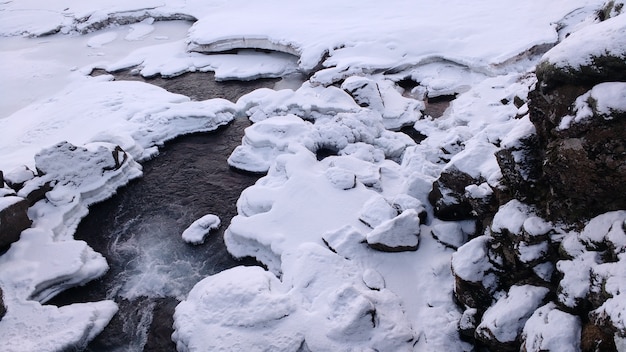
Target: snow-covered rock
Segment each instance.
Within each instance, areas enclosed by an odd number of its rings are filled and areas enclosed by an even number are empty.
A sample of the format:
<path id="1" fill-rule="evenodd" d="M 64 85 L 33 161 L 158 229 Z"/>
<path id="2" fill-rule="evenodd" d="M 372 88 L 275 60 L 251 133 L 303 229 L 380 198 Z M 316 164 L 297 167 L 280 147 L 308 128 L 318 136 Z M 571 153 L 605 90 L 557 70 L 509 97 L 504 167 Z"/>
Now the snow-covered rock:
<path id="1" fill-rule="evenodd" d="M 185 242 L 193 244 L 202 244 L 209 232 L 216 229 L 220 226 L 221 222 L 219 218 L 215 215 L 211 214 L 207 214 L 193 222 L 188 228 L 184 230 L 181 236 Z"/>
<path id="2" fill-rule="evenodd" d="M 528 352 L 551 351 L 557 352 L 580 351 L 580 344 L 582 325 L 579 317 L 559 310 L 554 303 L 551 302 L 539 308 L 538 308 L 526 322 L 523 329 L 522 336 L 522 346 L 523 350 Z"/>
<path id="3" fill-rule="evenodd" d="M 366 235 L 366 239 L 369 246 L 375 249 L 382 251 L 397 252 L 411 250 L 417 250 L 419 242 L 420 228 L 420 220 L 417 211 L 413 209 L 409 209 L 404 211 L 399 215 L 389 220 L 383 222 L 377 226 L 370 232 Z"/>
<path id="4" fill-rule="evenodd" d="M 527 285 L 520 286 L 512 286 L 505 296 L 500 299 L 484 313 L 482 320 L 476 330 L 476 337 L 489 346 L 497 350 L 505 350 L 514 349 L 526 322 L 537 308 L 542 305 L 545 297 L 549 293 L 549 288 Z"/>

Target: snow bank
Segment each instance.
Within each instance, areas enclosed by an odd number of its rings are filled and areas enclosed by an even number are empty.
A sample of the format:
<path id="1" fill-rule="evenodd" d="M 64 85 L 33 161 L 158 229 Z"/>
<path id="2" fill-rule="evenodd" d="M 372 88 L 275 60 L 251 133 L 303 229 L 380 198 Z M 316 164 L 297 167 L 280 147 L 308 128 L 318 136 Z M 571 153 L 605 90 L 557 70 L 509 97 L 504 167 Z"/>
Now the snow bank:
<path id="1" fill-rule="evenodd" d="M 235 111 L 234 104 L 225 100 L 217 99 L 201 102 L 193 102 L 184 96 L 170 93 L 162 89 L 146 83 L 123 81 L 108 82 L 100 78 L 86 78 L 40 103 L 29 106 L 5 118 L 0 120 L 0 128 L 6 132 L 6 137 L 0 141 L 0 152 L 4 156 L 0 162 L 0 170 L 10 170 L 24 163 L 34 170 L 33 157 L 41 148 L 50 146 L 64 140 L 78 146 L 91 142 L 106 142 L 120 145 L 126 151 L 137 161 L 152 156 L 155 150 L 149 149 L 181 134 L 203 131 L 210 131 L 229 122 L 233 118 Z"/>

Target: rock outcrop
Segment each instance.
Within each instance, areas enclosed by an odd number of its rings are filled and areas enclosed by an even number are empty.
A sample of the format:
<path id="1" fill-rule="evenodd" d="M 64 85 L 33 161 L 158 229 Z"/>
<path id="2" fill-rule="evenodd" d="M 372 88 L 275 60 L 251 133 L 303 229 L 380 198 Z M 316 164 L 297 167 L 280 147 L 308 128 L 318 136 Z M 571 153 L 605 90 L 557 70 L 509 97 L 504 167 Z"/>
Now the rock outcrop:
<path id="1" fill-rule="evenodd" d="M 529 94 L 529 104 L 530 118 L 536 129 L 536 140 L 528 140 L 527 147 L 536 146 L 537 154 L 530 168 L 538 173 L 535 192 L 531 196 L 550 219 L 573 222 L 611 211 L 626 208 L 626 150 L 626 84 L 620 82 L 626 82 L 626 16 L 621 15 L 587 27 L 573 34 L 546 54 L 536 70 L 537 80 L 536 89 Z M 509 176 L 510 189 L 529 189 L 529 185 Z M 500 158 L 501 167 L 509 162 L 504 153 Z M 591 47 L 583 43 L 595 42 Z"/>
<path id="2" fill-rule="evenodd" d="M 28 217 L 27 212 L 29 205 L 28 200 L 15 196 L 7 196 L 5 197 L 0 197 L 0 252 L 4 251 L 10 244 L 19 240 L 20 233 L 31 226 L 32 221 Z"/>

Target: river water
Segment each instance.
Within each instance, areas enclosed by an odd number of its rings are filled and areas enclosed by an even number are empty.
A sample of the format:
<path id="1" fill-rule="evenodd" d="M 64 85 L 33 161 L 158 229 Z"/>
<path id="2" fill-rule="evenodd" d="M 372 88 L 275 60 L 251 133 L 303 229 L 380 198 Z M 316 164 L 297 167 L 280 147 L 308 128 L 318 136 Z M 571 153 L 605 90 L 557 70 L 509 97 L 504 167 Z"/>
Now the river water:
<path id="1" fill-rule="evenodd" d="M 250 124 L 246 118 L 237 118 L 233 123 L 214 132 L 183 136 L 165 144 L 157 157 L 144 163 L 144 176 L 119 190 L 114 197 L 91 207 L 89 215 L 82 220 L 75 234 L 76 239 L 83 240 L 107 258 L 110 269 L 104 277 L 85 286 L 68 290 L 49 303 L 59 305 L 113 298 L 121 309 L 106 329 L 87 347 L 87 351 L 175 351 L 175 346 L 171 341 L 173 311 L 179 300 L 183 299 L 195 283 L 206 277 L 237 265 L 255 265 L 254 260 L 237 261 L 228 254 L 223 242 L 223 233 L 236 211 L 235 204 L 241 192 L 256 181 L 259 176 L 233 171 L 228 165 L 226 160 L 234 148 L 241 143 L 244 128 Z M 198 100 L 219 97 L 235 101 L 242 95 L 260 87 L 272 87 L 277 80 L 262 80 L 250 82 L 215 82 L 211 73 L 193 73 L 170 79 L 154 78 L 146 81 L 161 86 L 172 92 L 184 94 Z M 196 246 L 185 243 L 180 235 L 192 222 L 206 214 L 216 214 L 222 221 L 221 229 L 210 235 L 204 244 Z M 145 80 L 125 72 L 116 74 L 116 79 Z"/>

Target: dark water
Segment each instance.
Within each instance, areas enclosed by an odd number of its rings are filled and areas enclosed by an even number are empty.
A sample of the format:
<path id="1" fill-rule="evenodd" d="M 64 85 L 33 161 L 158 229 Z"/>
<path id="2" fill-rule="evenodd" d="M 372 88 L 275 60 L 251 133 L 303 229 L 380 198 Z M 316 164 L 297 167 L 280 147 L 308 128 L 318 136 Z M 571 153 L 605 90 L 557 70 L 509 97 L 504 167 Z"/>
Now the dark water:
<path id="1" fill-rule="evenodd" d="M 237 261 L 228 254 L 223 243 L 223 233 L 236 211 L 235 204 L 242 190 L 254 183 L 258 176 L 237 172 L 229 168 L 226 160 L 234 148 L 240 144 L 244 128 L 250 124 L 246 119 L 238 118 L 233 123 L 214 132 L 180 137 L 166 144 L 157 157 L 144 163 L 144 177 L 119 190 L 114 197 L 91 207 L 89 215 L 82 220 L 74 237 L 85 241 L 107 258 L 110 269 L 104 277 L 85 286 L 66 291 L 48 303 L 59 305 L 113 298 L 121 309 L 106 329 L 87 347 L 87 351 L 175 351 L 175 346 L 171 341 L 174 308 L 195 283 L 206 277 L 237 265 L 255 265 L 253 260 Z M 147 81 L 161 85 L 173 92 L 190 95 L 197 99 L 206 99 L 210 97 L 223 97 L 234 101 L 241 95 L 262 86 L 272 86 L 275 81 L 235 82 L 216 83 L 210 73 L 184 75 L 171 80 L 156 78 Z M 204 244 L 197 246 L 189 245 L 182 240 L 181 234 L 192 222 L 206 214 L 216 214 L 223 222 L 220 229 L 210 235 Z M 137 78 L 126 72 L 116 75 L 116 79 Z"/>

